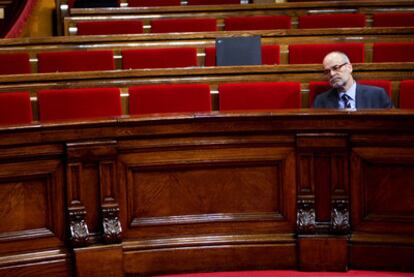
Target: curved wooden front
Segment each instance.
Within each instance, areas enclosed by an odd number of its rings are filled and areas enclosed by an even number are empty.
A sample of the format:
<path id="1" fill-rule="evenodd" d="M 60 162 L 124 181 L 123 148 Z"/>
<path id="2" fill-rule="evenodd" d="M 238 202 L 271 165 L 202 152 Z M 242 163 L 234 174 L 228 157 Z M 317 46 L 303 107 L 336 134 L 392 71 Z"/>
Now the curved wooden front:
<path id="1" fill-rule="evenodd" d="M 344 270 L 348 268 L 413 270 L 410 258 L 414 253 L 413 185 L 414 145 L 414 112 L 400 110 L 378 111 L 303 110 L 256 113 L 218 113 L 169 115 L 161 117 L 127 117 L 89 121 L 50 123 L 4 127 L 0 128 L 0 274 L 36 273 L 54 276 L 76 274 L 80 276 L 133 274 L 144 275 L 181 272 L 256 269 Z"/>

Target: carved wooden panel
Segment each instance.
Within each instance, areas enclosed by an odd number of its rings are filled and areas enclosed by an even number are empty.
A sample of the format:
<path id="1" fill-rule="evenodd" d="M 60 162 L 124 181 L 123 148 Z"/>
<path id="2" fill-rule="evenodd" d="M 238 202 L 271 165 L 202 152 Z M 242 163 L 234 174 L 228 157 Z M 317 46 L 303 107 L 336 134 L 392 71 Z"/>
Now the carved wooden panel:
<path id="1" fill-rule="evenodd" d="M 40 161 L 5 162 L 0 164 L 0 246 L 0 253 L 5 253 L 11 251 L 56 247 L 63 246 L 64 237 L 63 178 L 63 174 L 61 162 L 56 160 L 44 160 Z M 26 244 L 28 239 L 30 239 L 30 244 Z"/>
<path id="2" fill-rule="evenodd" d="M 164 234 L 175 235 L 218 232 L 234 232 L 236 227 L 241 230 L 249 230 L 254 226 L 255 232 L 292 232 L 294 217 L 294 203 L 295 183 L 293 150 L 289 148 L 275 148 L 215 149 L 152 152 L 125 154 L 121 156 L 125 193 L 127 226 L 126 237 L 133 237 Z"/>
<path id="3" fill-rule="evenodd" d="M 351 172 L 352 180 L 352 218 L 355 231 L 366 231 L 376 233 L 399 233 L 414 234 L 414 148 L 410 147 L 401 148 L 397 147 L 361 147 L 359 148 L 354 148 L 352 154 Z"/>

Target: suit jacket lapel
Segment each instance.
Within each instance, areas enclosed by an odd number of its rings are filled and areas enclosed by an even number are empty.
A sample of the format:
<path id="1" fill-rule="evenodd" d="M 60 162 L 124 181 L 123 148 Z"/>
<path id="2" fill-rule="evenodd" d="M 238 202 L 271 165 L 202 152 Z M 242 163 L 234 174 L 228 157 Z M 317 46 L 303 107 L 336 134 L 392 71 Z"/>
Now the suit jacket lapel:
<path id="1" fill-rule="evenodd" d="M 339 97 L 336 89 L 331 89 L 329 92 L 328 97 L 329 101 L 328 99 L 329 107 L 326 108 L 339 108 L 339 102 L 338 104 Z"/>
<path id="2" fill-rule="evenodd" d="M 360 108 L 365 106 L 365 100 L 363 96 L 363 88 L 357 84 L 356 85 L 356 100 L 355 98 L 356 105 L 356 109 Z"/>

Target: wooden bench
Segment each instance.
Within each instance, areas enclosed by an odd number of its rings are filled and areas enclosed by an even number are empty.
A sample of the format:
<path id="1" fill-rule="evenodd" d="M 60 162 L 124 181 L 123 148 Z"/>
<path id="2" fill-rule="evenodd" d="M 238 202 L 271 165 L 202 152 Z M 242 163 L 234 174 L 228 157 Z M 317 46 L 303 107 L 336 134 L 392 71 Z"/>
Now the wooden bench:
<path id="1" fill-rule="evenodd" d="M 414 222 L 412 205 L 414 169 L 414 111 L 389 110 L 352 112 L 348 111 L 295 110 L 267 113 L 209 113 L 161 117 L 125 117 L 90 121 L 39 123 L 24 126 L 0 127 L 0 186 L 2 221 L 0 232 L 0 275 L 5 276 L 74 276 L 114 276 L 137 275 L 144 276 L 190 272 L 283 269 L 314 271 L 345 271 L 349 269 L 388 270 L 413 270 L 414 240 Z"/>
<path id="2" fill-rule="evenodd" d="M 83 21 L 127 20 L 131 19 L 142 20 L 144 24 L 144 32 L 150 32 L 150 19 L 198 18 L 217 18 L 217 30 L 223 30 L 223 20 L 228 17 L 258 15 L 289 15 L 292 19 L 292 28 L 298 28 L 298 16 L 303 15 L 338 13 L 360 13 L 366 15 L 366 27 L 372 26 L 372 16 L 374 13 L 391 12 L 403 12 L 414 11 L 414 1 L 403 1 L 330 1 L 289 3 L 259 4 L 238 5 L 186 6 L 155 7 L 143 8 L 130 8 L 126 7 L 114 8 L 108 8 L 72 9 L 70 11 L 61 12 L 64 24 L 64 35 L 77 35 L 76 23 Z"/>
<path id="3" fill-rule="evenodd" d="M 76 50 L 99 50 L 110 49 L 114 51 L 115 64 L 117 69 L 121 69 L 121 62 L 122 60 L 121 49 L 136 49 L 182 47 L 197 47 L 198 65 L 203 66 L 205 62 L 205 48 L 215 46 L 216 38 L 236 36 L 257 35 L 262 37 L 262 45 L 274 45 L 276 44 L 280 46 L 280 64 L 288 64 L 288 45 L 293 44 L 336 43 L 365 43 L 365 62 L 372 62 L 372 45 L 376 42 L 414 42 L 414 27 L 406 28 L 400 28 L 371 28 L 339 29 L 291 30 L 259 31 L 241 32 L 243 31 L 182 34 L 179 36 L 171 34 L 114 35 L 108 36 L 81 36 L 65 37 L 31 38 L 0 40 L 0 54 L 4 53 L 23 52 L 29 53 L 33 73 L 38 72 L 37 67 L 37 54 L 44 52 Z"/>
<path id="4" fill-rule="evenodd" d="M 150 84 L 197 83 L 210 84 L 213 111 L 218 109 L 218 84 L 236 82 L 270 82 L 295 81 L 301 83 L 302 105 L 305 109 L 310 106 L 308 98 L 309 90 L 309 82 L 325 80 L 320 65 L 281 65 L 279 66 L 260 66 L 189 68 L 175 69 L 129 70 L 103 71 L 99 72 L 80 72 L 31 74 L 19 75 L 6 75 L 0 76 L 0 92 L 29 91 L 32 97 L 34 119 L 38 119 L 37 102 L 36 94 L 38 90 L 45 89 L 101 87 L 117 87 L 121 89 L 121 93 L 123 105 L 123 113 L 128 115 L 128 88 L 132 86 Z M 392 82 L 392 99 L 398 107 L 399 81 L 414 79 L 414 63 L 382 63 L 376 64 L 368 63 L 366 64 L 354 64 L 354 77 L 358 80 L 388 80 Z"/>

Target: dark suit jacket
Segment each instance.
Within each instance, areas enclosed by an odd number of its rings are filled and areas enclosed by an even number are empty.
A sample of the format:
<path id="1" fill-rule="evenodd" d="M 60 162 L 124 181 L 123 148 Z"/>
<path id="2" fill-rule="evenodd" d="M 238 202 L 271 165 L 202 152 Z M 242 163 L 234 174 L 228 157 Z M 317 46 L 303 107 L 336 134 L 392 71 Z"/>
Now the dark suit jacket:
<path id="1" fill-rule="evenodd" d="M 363 85 L 357 83 L 356 88 L 356 109 L 383 108 L 392 108 L 393 106 L 392 102 L 383 88 L 373 86 Z M 328 91 L 320 94 L 315 98 L 313 105 L 314 108 L 339 108 L 338 102 L 339 98 L 338 93 L 336 89 L 332 89 Z"/>

